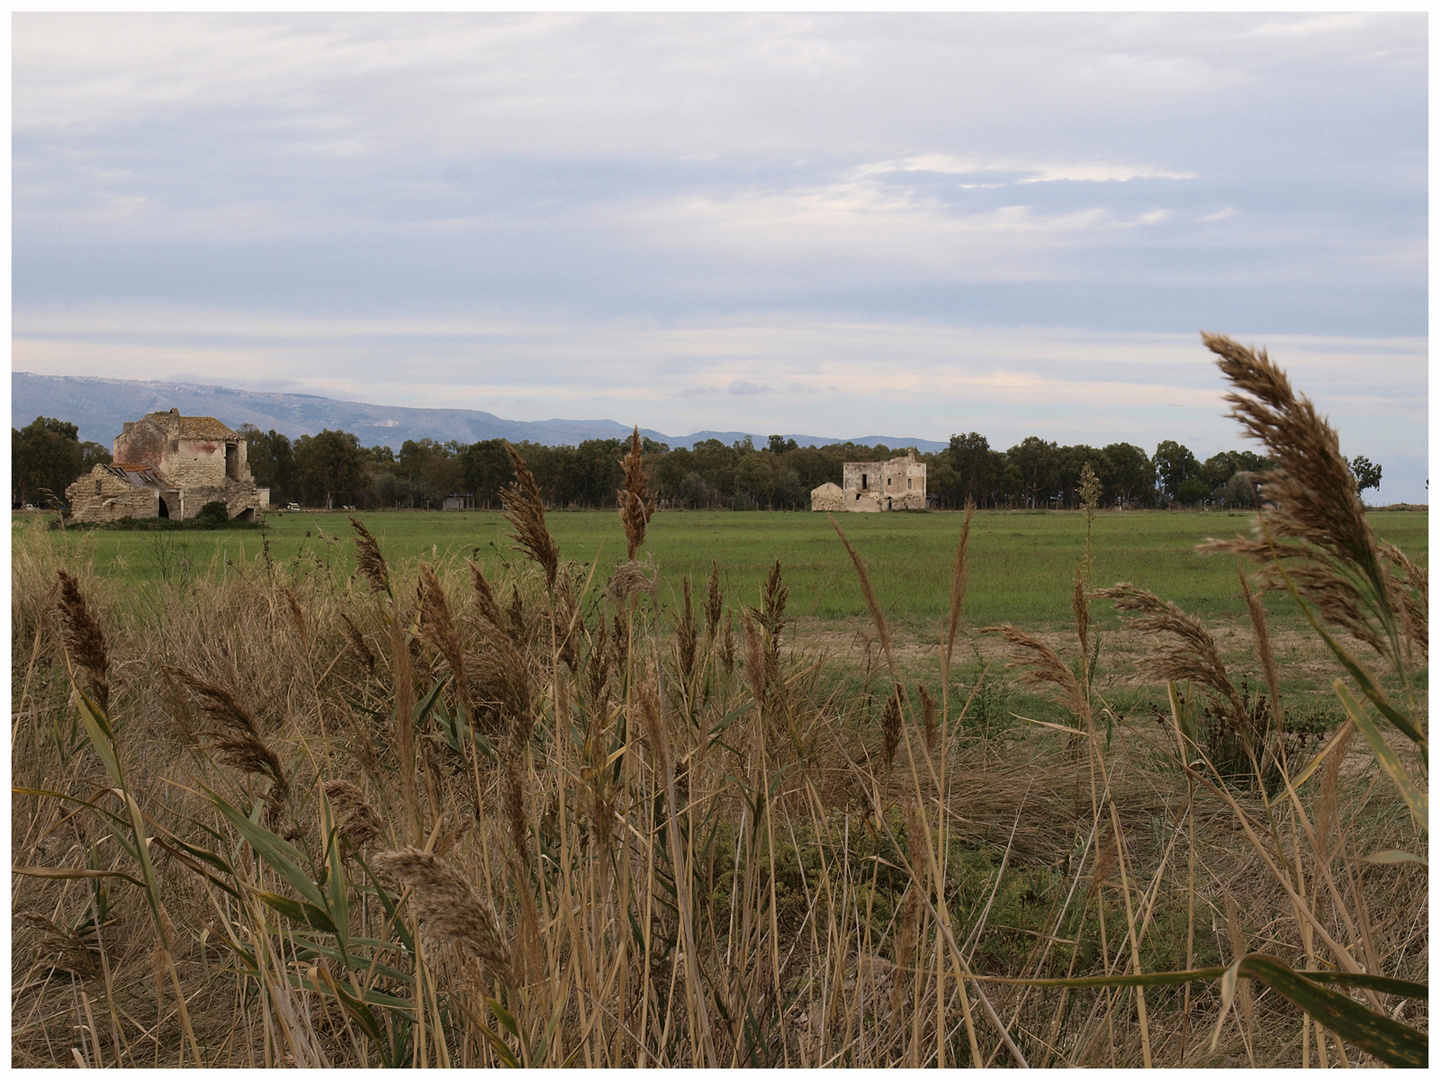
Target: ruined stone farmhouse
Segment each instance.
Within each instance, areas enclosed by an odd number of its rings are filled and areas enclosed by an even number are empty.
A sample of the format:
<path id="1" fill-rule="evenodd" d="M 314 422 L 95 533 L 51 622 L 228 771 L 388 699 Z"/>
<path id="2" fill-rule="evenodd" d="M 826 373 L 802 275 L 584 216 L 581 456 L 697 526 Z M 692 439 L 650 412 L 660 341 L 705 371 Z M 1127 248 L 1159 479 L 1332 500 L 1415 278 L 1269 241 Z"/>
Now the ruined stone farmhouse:
<path id="1" fill-rule="evenodd" d="M 875 512 L 926 508 L 926 464 L 917 461 L 913 448 L 906 455 L 883 462 L 847 462 L 843 464 L 842 486 L 826 483 L 811 491 L 812 511 Z"/>
<path id="2" fill-rule="evenodd" d="M 113 440 L 113 464 L 96 466 L 67 489 L 66 497 L 76 521 L 105 522 L 127 517 L 185 519 L 194 517 L 209 501 L 224 501 L 229 518 L 253 519 L 257 510 L 269 508 L 269 489 L 257 487 L 247 465 L 247 440 L 213 417 L 187 417 L 174 410 L 152 413 L 137 421 L 125 422 L 123 432 Z"/>

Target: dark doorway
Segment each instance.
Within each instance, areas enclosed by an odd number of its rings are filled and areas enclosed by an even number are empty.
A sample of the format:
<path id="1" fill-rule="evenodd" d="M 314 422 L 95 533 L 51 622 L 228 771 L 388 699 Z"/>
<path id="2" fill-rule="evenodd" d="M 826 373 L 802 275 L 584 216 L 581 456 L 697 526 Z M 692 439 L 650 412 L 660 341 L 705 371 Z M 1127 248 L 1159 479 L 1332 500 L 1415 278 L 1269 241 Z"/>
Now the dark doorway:
<path id="1" fill-rule="evenodd" d="M 225 468 L 227 479 L 239 481 L 238 445 L 234 443 L 227 443 L 225 453 Z"/>
<path id="2" fill-rule="evenodd" d="M 158 497 L 158 517 L 164 519 L 169 519 L 170 515 L 168 506 L 163 496 Z"/>

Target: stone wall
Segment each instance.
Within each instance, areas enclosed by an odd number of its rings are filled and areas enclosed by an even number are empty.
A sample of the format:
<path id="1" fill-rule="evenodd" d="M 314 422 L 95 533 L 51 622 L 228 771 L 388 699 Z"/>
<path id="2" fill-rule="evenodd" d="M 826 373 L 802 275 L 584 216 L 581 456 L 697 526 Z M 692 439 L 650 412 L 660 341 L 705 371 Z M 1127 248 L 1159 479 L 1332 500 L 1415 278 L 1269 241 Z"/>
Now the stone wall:
<path id="1" fill-rule="evenodd" d="M 926 464 L 915 460 L 913 452 L 884 462 L 848 462 L 843 464 L 843 495 L 844 509 L 854 512 L 869 512 L 885 510 L 924 509 L 926 505 Z"/>
<path id="2" fill-rule="evenodd" d="M 227 446 L 224 442 L 193 440 L 176 440 L 160 465 L 161 470 L 174 484 L 187 491 L 187 504 L 190 500 L 189 492 L 193 489 L 225 487 L 227 480 L 225 451 Z"/>
<path id="3" fill-rule="evenodd" d="M 142 519 L 160 516 L 160 499 L 166 499 L 169 512 L 179 518 L 179 501 L 177 492 L 163 492 L 153 487 L 137 487 L 128 481 L 115 476 L 101 465 L 96 465 L 90 474 L 81 477 L 66 490 L 66 499 L 75 520 L 85 522 L 106 522 L 128 517 Z"/>
<path id="4" fill-rule="evenodd" d="M 828 482 L 811 491 L 811 510 L 836 512 L 846 510 L 844 492 L 839 486 L 833 483 Z"/>
<path id="5" fill-rule="evenodd" d="M 122 434 L 113 441 L 113 461 L 137 464 L 148 464 L 160 470 L 170 440 L 169 433 L 148 417 L 139 421 L 126 423 Z"/>

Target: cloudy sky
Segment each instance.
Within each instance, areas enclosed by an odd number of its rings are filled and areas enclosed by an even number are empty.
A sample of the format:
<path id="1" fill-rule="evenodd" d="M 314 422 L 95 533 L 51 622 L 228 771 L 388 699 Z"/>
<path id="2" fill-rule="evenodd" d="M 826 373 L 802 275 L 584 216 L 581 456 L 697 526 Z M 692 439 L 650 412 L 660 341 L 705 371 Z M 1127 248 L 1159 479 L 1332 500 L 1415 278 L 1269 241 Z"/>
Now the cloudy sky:
<path id="1" fill-rule="evenodd" d="M 1201 456 L 1241 444 L 1197 333 L 1206 328 L 1265 346 L 1340 429 L 1343 449 L 1382 463 L 1385 500 L 1426 501 L 1428 286 L 1427 28 L 1425 15 L 881 16 L 141 16 L 17 14 L 12 23 L 12 369 L 40 373 L 176 379 L 415 406 L 480 408 L 511 419 L 608 418 L 678 434 L 704 429 L 939 438 L 976 429 L 1002 449 L 1033 433 L 1063 442 L 1183 441 Z"/>

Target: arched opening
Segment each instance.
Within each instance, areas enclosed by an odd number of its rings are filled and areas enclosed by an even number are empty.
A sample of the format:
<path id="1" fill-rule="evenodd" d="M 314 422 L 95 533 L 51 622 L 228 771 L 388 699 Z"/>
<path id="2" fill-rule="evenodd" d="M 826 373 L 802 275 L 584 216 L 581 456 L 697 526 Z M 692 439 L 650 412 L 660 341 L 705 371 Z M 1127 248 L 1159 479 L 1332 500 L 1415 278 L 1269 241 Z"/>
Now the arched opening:
<path id="1" fill-rule="evenodd" d="M 158 517 L 164 519 L 170 519 L 170 514 L 167 502 L 163 496 L 157 496 L 158 506 Z"/>
<path id="2" fill-rule="evenodd" d="M 251 522 L 255 521 L 255 508 L 249 507 L 235 515 L 232 520 Z"/>
<path id="3" fill-rule="evenodd" d="M 886 502 L 886 510 L 893 510 L 893 500 L 889 497 L 887 497 Z"/>

